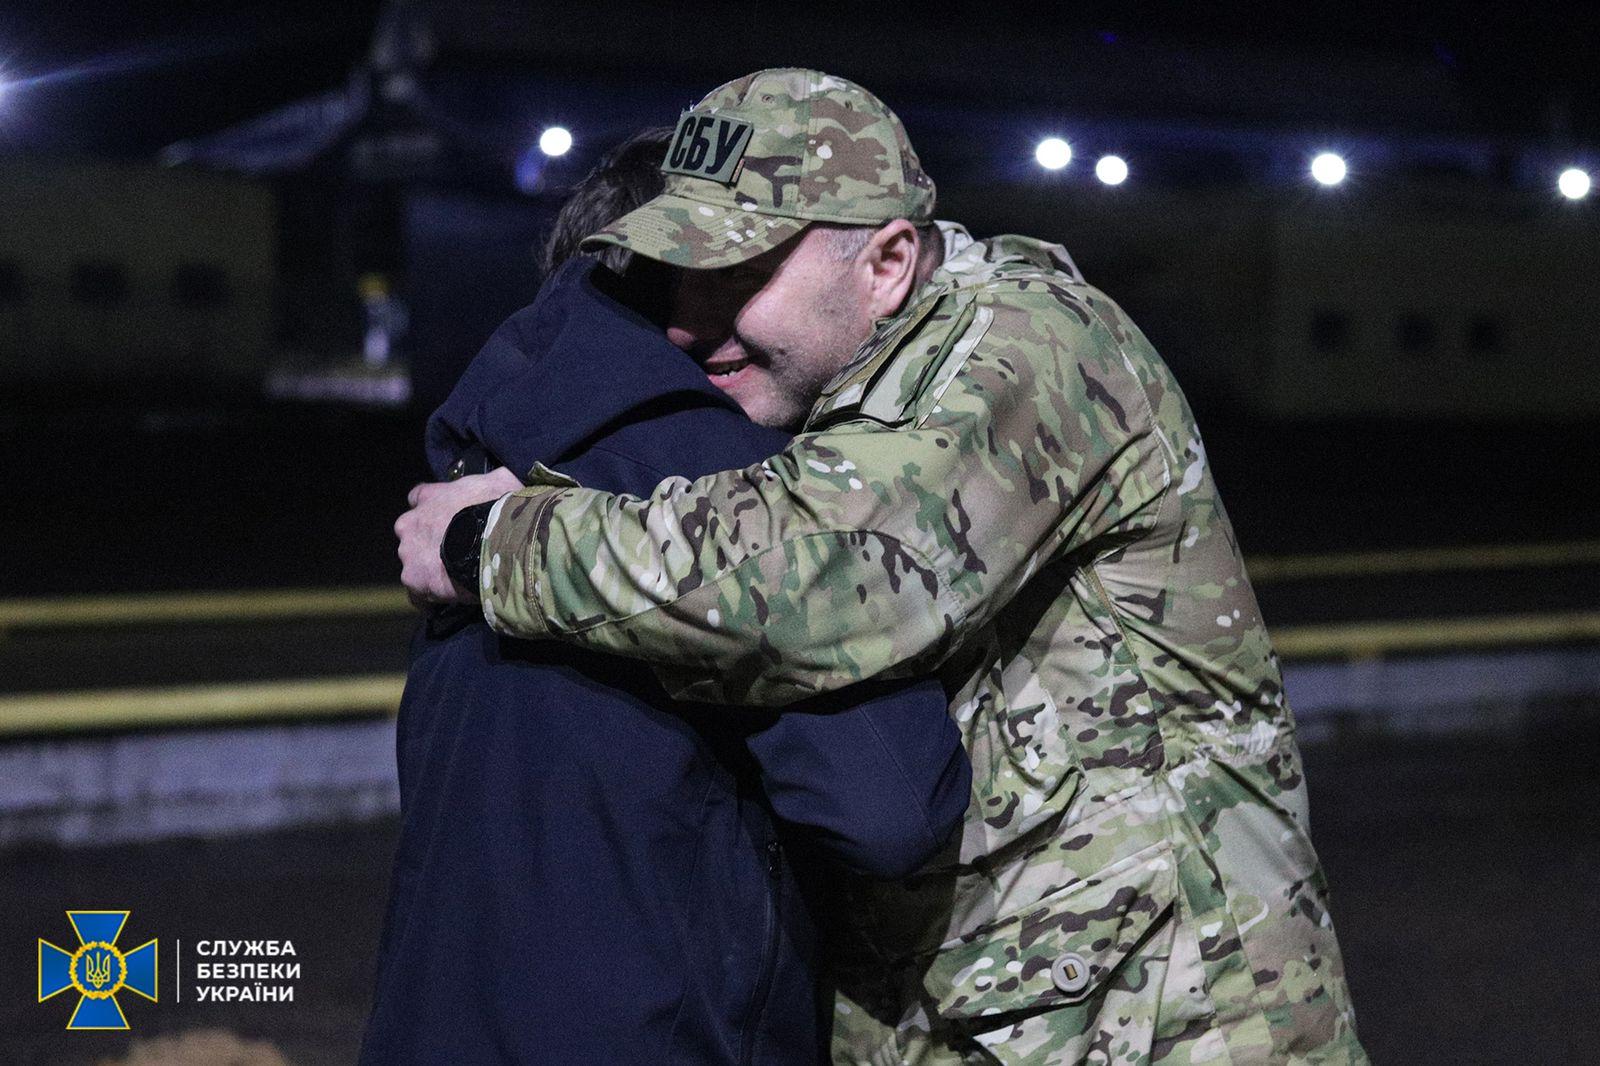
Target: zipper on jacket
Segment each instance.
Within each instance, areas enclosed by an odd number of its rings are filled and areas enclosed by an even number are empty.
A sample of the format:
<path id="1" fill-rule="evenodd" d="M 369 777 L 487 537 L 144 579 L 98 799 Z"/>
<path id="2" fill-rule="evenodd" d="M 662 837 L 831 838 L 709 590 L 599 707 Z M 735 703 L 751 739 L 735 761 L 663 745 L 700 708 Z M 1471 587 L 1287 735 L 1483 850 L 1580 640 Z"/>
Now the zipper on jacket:
<path id="1" fill-rule="evenodd" d="M 776 960 L 780 932 L 779 907 L 781 894 L 782 848 L 778 840 L 772 840 L 765 847 L 769 887 L 765 943 L 761 969 L 752 995 L 751 1010 L 747 1023 L 741 1058 L 741 1066 L 751 1066 L 757 1041 L 760 1035 L 760 1025 L 764 1015 Z"/>

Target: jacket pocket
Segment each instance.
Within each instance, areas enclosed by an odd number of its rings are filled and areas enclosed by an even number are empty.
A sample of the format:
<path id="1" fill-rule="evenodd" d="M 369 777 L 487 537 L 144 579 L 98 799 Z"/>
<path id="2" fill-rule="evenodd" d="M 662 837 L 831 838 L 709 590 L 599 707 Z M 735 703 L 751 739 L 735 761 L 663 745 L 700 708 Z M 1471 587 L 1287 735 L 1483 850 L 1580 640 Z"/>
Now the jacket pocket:
<path id="1" fill-rule="evenodd" d="M 935 998 L 941 1018 L 965 1031 L 983 1028 L 972 1023 L 984 1017 L 1086 1003 L 1103 991 L 1109 979 L 1173 908 L 1178 894 L 1177 868 L 1168 842 L 1162 840 L 1118 861 L 1096 873 L 994 921 L 983 929 L 942 946 L 925 975 L 926 987 Z M 1150 975 L 1140 975 L 1136 980 L 1143 984 Z"/>

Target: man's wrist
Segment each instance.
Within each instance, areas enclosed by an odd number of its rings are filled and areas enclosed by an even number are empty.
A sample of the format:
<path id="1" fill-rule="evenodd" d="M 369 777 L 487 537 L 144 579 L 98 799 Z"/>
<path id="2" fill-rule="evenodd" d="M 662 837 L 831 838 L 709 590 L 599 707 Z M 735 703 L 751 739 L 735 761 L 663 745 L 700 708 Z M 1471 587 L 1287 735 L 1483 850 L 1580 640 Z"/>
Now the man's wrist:
<path id="1" fill-rule="evenodd" d="M 489 501 L 464 508 L 453 516 L 441 541 L 439 555 L 447 575 L 462 589 L 475 595 L 479 590 L 483 536 L 495 501 Z"/>

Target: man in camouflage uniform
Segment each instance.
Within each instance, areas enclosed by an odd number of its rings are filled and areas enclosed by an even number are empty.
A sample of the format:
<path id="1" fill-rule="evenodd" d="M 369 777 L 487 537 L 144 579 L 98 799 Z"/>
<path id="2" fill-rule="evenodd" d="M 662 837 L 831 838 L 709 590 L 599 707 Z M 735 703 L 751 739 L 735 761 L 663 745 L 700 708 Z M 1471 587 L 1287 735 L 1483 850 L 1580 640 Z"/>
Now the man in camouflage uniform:
<path id="1" fill-rule="evenodd" d="M 1278 668 L 1189 409 L 1171 374 L 1140 331 L 1052 245 L 1011 235 L 980 243 L 951 228 L 942 266 L 877 290 L 888 235 L 931 220 L 935 194 L 893 113 L 857 85 L 812 71 L 773 69 L 722 86 L 685 116 L 666 162 L 667 193 L 594 237 L 714 280 L 713 269 L 786 254 L 767 291 L 806 253 L 806 226 L 866 227 L 873 238 L 842 271 L 876 298 L 906 294 L 833 354 L 832 373 L 791 447 L 761 465 L 696 480 L 665 480 L 647 500 L 597 494 L 536 466 L 522 490 L 481 506 L 481 599 L 490 624 L 509 635 L 566 640 L 649 661 L 683 697 L 776 706 L 870 677 L 938 673 L 974 764 L 974 794 L 963 836 L 907 882 L 852 885 L 837 969 L 835 1058 L 851 1062 L 1202 1063 L 1363 1062 L 1321 873 L 1308 836 L 1305 784 Z M 428 488 L 399 526 L 408 584 L 423 597 L 448 598 L 436 568 L 439 517 L 476 500 Z M 755 417 L 782 417 L 740 369 L 727 375 L 704 360 Z M 829 336 L 850 314 L 814 307 L 815 328 Z M 745 305 L 732 334 L 747 333 L 756 295 Z"/>

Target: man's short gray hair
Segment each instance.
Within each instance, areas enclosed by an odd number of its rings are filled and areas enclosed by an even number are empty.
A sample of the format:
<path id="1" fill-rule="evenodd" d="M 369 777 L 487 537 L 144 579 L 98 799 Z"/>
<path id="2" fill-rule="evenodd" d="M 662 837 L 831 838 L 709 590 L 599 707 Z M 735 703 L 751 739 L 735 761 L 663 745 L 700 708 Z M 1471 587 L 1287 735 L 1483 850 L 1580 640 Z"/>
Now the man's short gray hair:
<path id="1" fill-rule="evenodd" d="M 826 236 L 826 245 L 831 258 L 839 262 L 851 262 L 863 251 L 879 227 L 870 225 L 853 225 L 826 223 L 816 223 Z M 943 261 L 944 253 L 943 237 L 935 223 L 930 222 L 915 226 L 919 241 L 919 258 L 917 266 L 917 283 L 922 284 Z"/>
<path id="2" fill-rule="evenodd" d="M 867 245 L 876 231 L 876 227 L 865 225 L 846 225 L 825 223 L 819 225 L 825 234 L 826 246 L 831 259 L 841 262 L 852 262 Z"/>

